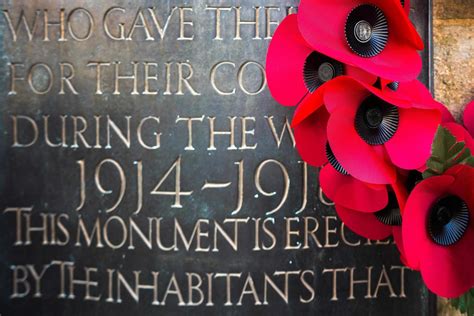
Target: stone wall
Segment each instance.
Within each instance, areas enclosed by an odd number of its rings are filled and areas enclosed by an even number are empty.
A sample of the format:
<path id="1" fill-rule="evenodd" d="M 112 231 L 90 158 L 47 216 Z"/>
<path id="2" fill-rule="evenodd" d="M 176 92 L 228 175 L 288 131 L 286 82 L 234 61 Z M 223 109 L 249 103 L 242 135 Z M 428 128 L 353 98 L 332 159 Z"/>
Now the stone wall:
<path id="1" fill-rule="evenodd" d="M 449 107 L 458 119 L 462 109 L 470 100 L 474 99 L 474 0 L 433 0 L 433 24 L 434 46 L 434 65 L 435 75 L 434 79 L 435 95 L 436 99 Z M 440 299 L 438 305 L 438 315 L 447 316 L 454 316 L 461 315 L 447 304 L 446 300 Z"/>
<path id="2" fill-rule="evenodd" d="M 433 9 L 434 56 L 435 68 L 435 97 L 441 102 L 447 105 L 454 113 L 459 114 L 465 104 L 474 98 L 474 0 L 434 0 Z"/>

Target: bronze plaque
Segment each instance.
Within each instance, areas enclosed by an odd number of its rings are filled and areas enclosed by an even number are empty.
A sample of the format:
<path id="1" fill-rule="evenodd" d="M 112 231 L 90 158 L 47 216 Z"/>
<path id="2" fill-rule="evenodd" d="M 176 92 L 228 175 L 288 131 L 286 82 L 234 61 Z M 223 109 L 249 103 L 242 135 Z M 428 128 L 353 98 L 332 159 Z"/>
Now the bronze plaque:
<path id="1" fill-rule="evenodd" d="M 297 11 L 298 1 L 257 0 L 225 1 L 172 0 L 108 1 L 0 1 L 0 100 L 1 108 L 0 175 L 1 208 L 0 223 L 0 314 L 5 315 L 62 315 L 239 314 L 430 315 L 434 303 L 417 274 L 403 267 L 392 241 L 376 242 L 361 239 L 343 227 L 330 205 L 318 191 L 317 171 L 300 161 L 289 126 L 293 110 L 275 104 L 267 90 L 264 72 L 266 50 L 277 24 L 289 13 Z M 412 17 L 428 45 L 430 38 L 429 6 L 427 0 L 413 0 Z M 430 49 L 427 44 L 422 80 L 429 84 Z"/>

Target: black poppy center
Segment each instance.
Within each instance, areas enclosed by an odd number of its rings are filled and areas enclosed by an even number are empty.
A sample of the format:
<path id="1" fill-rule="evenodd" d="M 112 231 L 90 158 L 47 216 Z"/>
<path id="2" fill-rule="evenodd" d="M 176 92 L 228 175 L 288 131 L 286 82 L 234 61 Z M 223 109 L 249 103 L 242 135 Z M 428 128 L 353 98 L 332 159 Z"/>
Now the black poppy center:
<path id="1" fill-rule="evenodd" d="M 389 32 L 387 19 L 381 9 L 371 4 L 364 4 L 356 7 L 351 11 L 347 17 L 344 31 L 347 42 L 352 51 L 362 57 L 372 57 L 377 55 L 383 51 L 388 41 Z"/>
<path id="2" fill-rule="evenodd" d="M 453 213 L 451 210 L 444 206 L 441 206 L 436 209 L 434 216 L 436 217 L 435 221 L 441 225 L 443 225 L 443 226 L 449 223 L 452 219 L 454 214 Z"/>
<path id="3" fill-rule="evenodd" d="M 383 113 L 381 108 L 376 106 L 371 107 L 366 109 L 364 117 L 366 125 L 370 128 L 378 128 L 382 122 L 383 118 Z"/>
<path id="4" fill-rule="evenodd" d="M 389 194 L 389 202 L 385 208 L 375 213 L 377 220 L 386 225 L 393 226 L 400 226 L 402 223 L 402 217 L 398 203 L 395 193 L 391 191 Z"/>
<path id="5" fill-rule="evenodd" d="M 452 195 L 441 199 L 431 208 L 428 220 L 428 232 L 434 242 L 442 246 L 449 246 L 458 242 L 466 232 L 469 225 L 470 215 L 466 202 L 457 196 Z"/>
<path id="6" fill-rule="evenodd" d="M 357 111 L 355 119 L 355 128 L 360 137 L 367 143 L 371 145 L 380 145 L 385 143 L 392 138 L 398 128 L 399 120 L 399 115 L 398 108 L 384 101 L 373 95 L 365 99 L 360 105 Z"/>
<path id="7" fill-rule="evenodd" d="M 363 20 L 357 22 L 354 28 L 354 34 L 357 40 L 361 43 L 366 43 L 371 39 L 372 35 L 372 27 L 367 21 Z"/>
<path id="8" fill-rule="evenodd" d="M 334 78 L 335 76 L 335 70 L 333 66 L 328 62 L 325 62 L 321 64 L 318 69 L 318 75 L 321 80 L 326 82 Z"/>
<path id="9" fill-rule="evenodd" d="M 303 69 L 303 76 L 305 85 L 309 92 L 313 92 L 320 86 L 326 82 L 336 77 L 344 74 L 344 69 L 343 64 L 324 55 L 320 54 L 316 52 L 312 52 L 306 59 Z"/>

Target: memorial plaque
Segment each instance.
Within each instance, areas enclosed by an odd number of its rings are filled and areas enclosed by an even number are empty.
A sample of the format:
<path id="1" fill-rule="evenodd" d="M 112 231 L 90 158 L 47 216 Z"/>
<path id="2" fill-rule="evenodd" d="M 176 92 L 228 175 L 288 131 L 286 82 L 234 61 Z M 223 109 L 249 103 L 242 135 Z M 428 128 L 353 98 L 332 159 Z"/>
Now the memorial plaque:
<path id="1" fill-rule="evenodd" d="M 318 191 L 317 170 L 305 165 L 298 156 L 289 124 L 294 109 L 276 105 L 268 91 L 264 74 L 266 50 L 277 24 L 288 14 L 297 11 L 297 0 L 185 1 L 84 1 L 0 1 L 0 74 L 1 133 L 0 150 L 0 232 L 0 315 L 91 315 L 210 314 L 433 315 L 433 301 L 418 274 L 403 267 L 392 241 L 366 241 L 343 227 L 330 204 Z M 428 0 L 412 0 L 412 17 L 425 42 L 423 82 L 430 83 L 430 8 Z"/>

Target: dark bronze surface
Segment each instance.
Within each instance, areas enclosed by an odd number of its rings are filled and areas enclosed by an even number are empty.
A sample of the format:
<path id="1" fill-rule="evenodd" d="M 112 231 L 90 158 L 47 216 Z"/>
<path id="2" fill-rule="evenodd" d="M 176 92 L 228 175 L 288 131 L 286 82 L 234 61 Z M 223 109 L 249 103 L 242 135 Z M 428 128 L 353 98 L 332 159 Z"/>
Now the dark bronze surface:
<path id="1" fill-rule="evenodd" d="M 417 273 L 405 271 L 405 295 L 401 295 L 400 262 L 395 245 L 371 245 L 348 231 L 344 236 L 351 243 L 361 240 L 361 246 L 351 247 L 341 239 L 340 224 L 332 207 L 322 204 L 318 193 L 317 170 L 308 167 L 307 203 L 303 209 L 304 169 L 286 131 L 279 147 L 277 139 L 287 116 L 290 121 L 294 109 L 278 106 L 266 90 L 253 96 L 239 88 L 239 68 L 242 72 L 243 88 L 252 93 L 260 88 L 260 70 L 254 62 L 264 66 L 269 41 L 266 37 L 265 7 L 278 7 L 281 11 L 271 10 L 272 20 L 282 20 L 288 7 L 297 5 L 297 1 L 176 1 L 10 1 L 0 0 L 0 8 L 9 12 L 14 28 L 23 9 L 29 22 L 38 13 L 38 24 L 30 42 L 23 24 L 14 43 L 4 11 L 0 18 L 0 102 L 1 106 L 0 173 L 0 311 L 1 315 L 120 315 L 183 314 L 364 315 L 433 315 L 433 301 Z M 129 235 L 131 220 L 144 230 L 148 228 L 149 218 L 161 218 L 162 240 L 168 247 L 175 235 L 175 218 L 189 239 L 199 219 L 210 238 L 205 237 L 201 252 L 194 239 L 187 252 L 185 243 L 179 242 L 178 250 L 164 251 L 153 242 L 151 251 L 135 232 L 134 249 L 130 249 L 130 234 L 123 246 L 112 249 L 121 239 L 121 218 Z M 430 0 L 413 0 L 411 17 L 425 41 L 424 66 L 420 79 L 429 86 L 431 77 Z M 31 225 L 37 227 L 42 224 L 41 212 L 56 220 L 63 214 L 64 226 L 71 234 L 67 245 L 51 244 L 51 229 L 48 225 L 48 242 L 44 245 L 42 232 L 32 232 L 30 245 L 25 234 L 26 216 L 31 215 Z M 289 221 L 293 230 L 305 230 L 305 218 L 314 218 L 320 223 L 316 235 L 321 245 L 309 237 L 307 249 L 285 250 L 285 221 Z M 59 26 L 50 26 L 49 41 L 44 41 L 44 9 L 52 22 L 59 21 L 60 8 L 64 8 L 65 18 L 78 7 L 88 10 L 94 20 L 91 37 L 83 41 L 74 40 L 70 32 L 79 39 L 87 34 L 85 13 L 77 11 L 70 20 L 72 29 L 65 28 L 65 41 L 59 41 Z M 117 291 L 117 270 L 134 286 L 136 271 L 140 271 L 140 284 L 153 284 L 152 271 L 159 272 L 159 305 L 153 305 L 152 290 L 140 289 L 138 303 L 122 284 L 120 300 Z M 26 73 L 34 63 L 46 63 L 53 73 L 52 89 L 43 95 L 33 92 Z M 74 297 L 70 296 L 69 267 L 61 279 L 59 262 L 74 262 L 74 278 L 85 279 L 84 267 L 93 267 L 92 278 L 100 285 L 91 288 L 90 297 L 101 295 L 99 301 L 87 300 L 84 285 L 75 285 Z M 110 7 L 122 7 L 111 15 L 109 33 L 117 37 L 122 21 L 126 37 L 140 8 L 151 32 L 148 38 L 142 27 L 135 29 L 131 40 L 114 41 L 105 33 L 102 21 Z M 87 246 L 84 238 L 76 245 L 77 226 L 81 219 L 90 230 L 99 218 L 103 234 L 105 224 L 111 217 L 107 242 L 102 235 L 103 247 Z M 193 26 L 185 25 L 182 37 L 194 36 L 194 40 L 180 40 L 179 9 L 175 11 L 162 41 L 148 9 L 152 6 L 161 25 L 174 6 L 193 8 L 182 12 L 185 19 L 195 21 Z M 223 220 L 238 218 L 249 221 L 239 227 L 238 252 L 219 234 L 217 247 L 213 245 L 214 220 L 232 237 L 232 226 Z M 289 298 L 287 303 L 270 287 L 267 302 L 264 298 L 265 272 L 282 289 L 284 276 L 275 276 L 276 271 L 294 271 L 289 277 Z M 202 278 L 205 300 L 197 306 L 189 306 L 188 273 L 196 273 Z M 67 147 L 53 147 L 44 142 L 44 115 L 49 115 L 51 142 L 60 142 L 61 115 L 65 116 Z M 255 6 L 261 6 L 258 40 L 253 25 L 243 25 L 239 40 L 234 29 L 239 6 L 243 20 L 252 20 Z M 129 149 L 109 125 L 110 147 L 107 143 L 107 116 L 123 131 L 130 115 L 131 144 Z M 38 123 L 38 141 L 30 147 L 14 147 L 14 116 L 18 125 L 19 141 L 25 144 L 35 135 L 28 122 L 19 116 L 26 116 Z M 133 72 L 132 62 L 137 62 L 137 95 L 131 80 L 119 80 L 118 94 L 114 94 L 114 70 L 117 66 L 122 76 Z M 162 302 L 173 272 L 182 291 L 185 306 L 180 306 L 178 296 L 170 293 L 164 306 Z M 48 88 L 48 74 L 44 67 L 37 70 L 30 80 L 39 93 Z M 157 190 L 157 186 L 170 169 L 179 165 L 181 196 L 154 194 L 149 192 L 175 191 L 175 168 Z M 158 81 L 150 80 L 149 91 L 158 88 L 157 95 L 144 95 L 145 62 L 158 64 L 150 67 L 150 76 L 158 72 Z M 16 245 L 17 233 L 15 213 L 4 210 L 19 207 L 32 208 L 31 212 L 22 213 L 21 243 Z M 266 252 L 261 244 L 270 245 L 272 240 L 263 233 L 262 221 L 274 217 L 275 224 L 266 222 L 277 238 L 276 247 Z M 215 12 L 205 6 L 233 7 L 222 11 L 221 40 L 216 40 Z M 210 140 L 211 125 L 218 131 L 229 130 L 231 122 L 235 123 L 235 146 L 229 140 L 229 135 L 216 135 L 214 145 Z M 73 124 L 80 129 L 83 122 L 81 116 L 88 124 L 84 137 L 91 148 L 86 148 L 77 134 L 78 148 L 74 148 Z M 249 273 L 254 281 L 260 305 L 252 294 L 245 294 L 239 306 L 239 300 Z M 367 278 L 367 271 L 371 272 L 371 289 L 368 299 L 366 284 L 356 282 L 352 300 L 350 292 L 350 271 L 356 280 Z M 227 304 L 225 277 L 215 277 L 220 273 L 241 273 L 240 277 L 231 278 L 231 304 Z M 61 63 L 67 77 L 74 66 L 73 86 L 77 94 L 63 81 L 65 94 L 61 94 Z M 315 276 L 303 275 L 315 292 L 315 297 L 308 303 L 301 302 L 311 294 L 300 280 L 303 271 L 313 271 Z M 389 276 L 396 297 L 383 284 L 374 297 L 384 267 Z M 38 297 L 31 269 L 39 272 L 47 266 Z M 16 75 L 25 79 L 15 81 L 16 94 L 11 93 L 12 63 L 22 63 Z M 218 70 L 214 79 L 217 87 L 232 95 L 220 95 L 211 84 L 213 65 L 228 61 Z M 338 274 L 337 301 L 333 299 L 333 274 L 323 269 L 347 269 Z M 101 94 L 97 93 L 96 62 L 109 62 L 102 69 Z M 189 150 L 187 122 L 179 119 L 193 117 L 193 150 Z M 189 81 L 195 96 L 183 80 L 179 94 L 179 66 L 185 79 L 190 74 L 188 64 L 194 69 Z M 213 305 L 209 303 L 207 278 L 213 272 Z M 101 116 L 99 144 L 96 149 L 95 116 Z M 156 139 L 155 133 L 161 133 L 159 149 L 145 149 L 139 141 L 151 147 Z M 292 246 L 305 245 L 304 235 L 291 237 Z M 141 141 L 137 136 L 140 122 L 150 116 L 160 118 L 144 121 Z M 81 163 L 84 167 L 85 191 L 80 195 Z M 124 196 L 117 208 L 113 207 L 120 193 L 120 183 L 124 184 Z M 17 278 L 19 298 L 14 296 L 14 270 L 19 268 Z M 112 297 L 108 301 L 109 271 L 113 271 Z M 255 249 L 255 222 L 259 225 L 259 250 Z M 258 146 L 254 149 L 243 149 L 243 124 L 250 133 L 245 133 L 247 147 Z M 21 279 L 26 270 L 30 287 L 28 294 Z M 56 237 L 63 241 L 64 235 L 56 224 Z M 167 92 L 167 62 L 170 70 L 170 84 Z M 314 229 L 314 221 L 308 219 L 309 230 Z M 288 196 L 278 208 L 287 187 Z M 143 178 L 142 192 L 136 183 Z M 123 176 L 117 171 L 117 163 L 123 170 Z M 136 203 L 142 193 L 143 204 Z M 239 191 L 243 198 L 239 208 Z"/>

